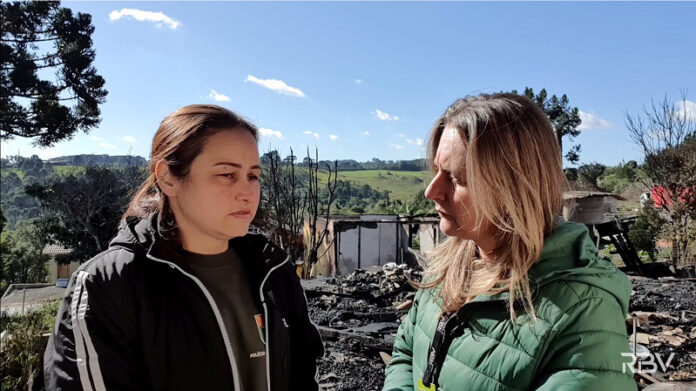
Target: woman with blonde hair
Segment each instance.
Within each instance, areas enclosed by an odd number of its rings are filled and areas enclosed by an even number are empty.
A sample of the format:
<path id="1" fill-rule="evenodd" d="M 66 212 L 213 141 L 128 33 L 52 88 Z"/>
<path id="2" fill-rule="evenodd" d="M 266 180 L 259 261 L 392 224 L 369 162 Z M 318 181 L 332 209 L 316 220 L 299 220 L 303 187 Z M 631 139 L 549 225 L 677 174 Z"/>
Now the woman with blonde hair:
<path id="1" fill-rule="evenodd" d="M 436 122 L 429 139 L 429 159 L 434 175 L 425 195 L 435 202 L 440 218 L 440 228 L 449 238 L 430 254 L 431 260 L 412 308 L 400 327 L 394 344 L 393 359 L 387 368 L 384 390 L 462 390 L 473 391 L 516 390 L 563 391 L 636 390 L 631 371 L 624 371 L 623 363 L 629 361 L 621 354 L 630 352 L 626 334 L 625 320 L 631 289 L 630 281 L 608 261 L 600 258 L 585 226 L 559 219 L 566 182 L 554 130 L 545 113 L 532 101 L 519 95 L 499 93 L 466 98 L 455 101 Z"/>
<path id="2" fill-rule="evenodd" d="M 212 105 L 191 105 L 178 109 L 164 118 L 153 139 L 148 177 L 136 193 L 125 214 L 119 231 L 106 250 L 85 263 L 73 274 L 44 356 L 45 382 L 47 390 L 206 390 L 267 391 L 318 390 L 316 360 L 324 353 L 320 335 L 309 319 L 305 297 L 294 269 L 285 252 L 272 244 L 264 236 L 247 233 L 257 209 L 260 195 L 259 180 L 261 172 L 257 143 L 258 131 L 254 125 L 227 109 Z"/>

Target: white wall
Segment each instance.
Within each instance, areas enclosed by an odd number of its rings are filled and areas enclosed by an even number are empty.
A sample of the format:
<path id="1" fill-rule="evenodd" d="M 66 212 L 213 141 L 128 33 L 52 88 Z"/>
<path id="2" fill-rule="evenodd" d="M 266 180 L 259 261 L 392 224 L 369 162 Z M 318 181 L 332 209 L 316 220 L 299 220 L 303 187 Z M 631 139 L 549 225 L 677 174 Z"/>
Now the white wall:
<path id="1" fill-rule="evenodd" d="M 340 232 L 338 272 L 342 274 L 350 274 L 357 268 L 366 269 L 372 266 L 380 266 L 397 260 L 396 247 L 397 240 L 396 235 L 397 223 L 376 223 L 369 226 L 360 226 Z M 360 219 L 361 223 L 378 220 L 397 220 L 397 216 L 385 215 L 362 215 Z M 402 238 L 405 244 L 406 236 L 404 228 L 400 227 Z M 358 246 L 358 237 L 360 233 L 360 246 Z M 360 257 L 357 256 L 360 247 Z"/>
<path id="2" fill-rule="evenodd" d="M 440 244 L 447 237 L 440 230 L 438 225 L 421 224 L 419 230 L 418 234 L 420 242 L 420 251 L 423 253 L 430 251 L 438 244 L 436 239 L 439 239 Z"/>

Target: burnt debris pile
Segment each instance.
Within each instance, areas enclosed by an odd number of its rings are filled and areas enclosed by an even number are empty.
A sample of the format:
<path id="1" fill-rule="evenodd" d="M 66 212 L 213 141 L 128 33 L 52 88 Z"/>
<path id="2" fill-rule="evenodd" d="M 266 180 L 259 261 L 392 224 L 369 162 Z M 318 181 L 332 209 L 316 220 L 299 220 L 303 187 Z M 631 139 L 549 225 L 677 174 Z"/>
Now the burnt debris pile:
<path id="1" fill-rule="evenodd" d="M 320 383 L 323 390 L 343 391 L 348 390 L 380 390 L 383 384 L 385 363 L 389 360 L 395 335 L 401 320 L 405 317 L 415 295 L 415 289 L 410 281 L 420 281 L 422 272 L 391 263 L 380 268 L 367 271 L 358 269 L 350 275 L 333 278 L 319 278 L 303 282 L 308 300 L 310 316 L 320 330 L 326 349 L 326 353 L 319 366 L 320 374 Z"/>
<path id="2" fill-rule="evenodd" d="M 633 287 L 627 320 L 630 346 L 637 352 L 636 370 L 639 366 L 646 373 L 636 375 L 639 385 L 666 382 L 696 382 L 696 279 L 668 277 L 654 279 L 637 276 L 630 276 Z"/>
<path id="3" fill-rule="evenodd" d="M 319 377 L 322 390 L 336 391 L 359 390 L 363 391 L 382 390 L 385 365 L 389 362 L 393 344 L 399 325 L 412 305 L 416 290 L 411 282 L 421 280 L 421 271 L 408 268 L 404 265 L 388 264 L 378 269 L 356 271 L 349 275 L 332 278 L 318 278 L 303 281 L 307 296 L 310 316 L 319 329 L 325 344 L 326 352 L 319 365 Z M 667 277 L 653 279 L 639 276 L 630 276 L 633 288 L 626 324 L 631 348 L 636 350 L 635 378 L 640 389 L 657 390 L 661 387 L 682 387 L 696 382 L 696 279 Z"/>

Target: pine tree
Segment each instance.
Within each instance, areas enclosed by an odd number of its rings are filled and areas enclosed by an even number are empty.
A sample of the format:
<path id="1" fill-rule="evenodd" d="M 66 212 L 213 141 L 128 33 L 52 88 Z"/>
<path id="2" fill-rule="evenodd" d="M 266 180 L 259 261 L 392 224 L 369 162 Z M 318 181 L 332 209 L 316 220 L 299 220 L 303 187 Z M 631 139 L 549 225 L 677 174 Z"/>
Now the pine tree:
<path id="1" fill-rule="evenodd" d="M 70 9 L 61 7 L 59 2 L 36 1 L 32 2 L 0 2 L 1 29 L 0 44 L 1 70 L 0 75 L 0 139 L 5 140 L 18 136 L 32 138 L 37 146 L 50 146 L 62 140 L 69 139 L 79 130 L 87 132 L 100 122 L 99 104 L 103 103 L 108 92 L 103 88 L 105 82 L 92 65 L 95 57 L 91 36 L 94 30 L 89 14 L 79 13 L 75 16 Z M 52 80 L 43 77 L 54 75 Z"/>
<path id="2" fill-rule="evenodd" d="M 563 153 L 563 139 L 566 135 L 571 141 L 580 134 L 579 126 L 581 122 L 578 107 L 570 107 L 568 97 L 564 94 L 559 98 L 555 95 L 548 97 L 547 91 L 543 89 L 536 95 L 532 88 L 526 87 L 523 95 L 537 103 L 548 116 L 556 132 L 557 140 L 561 154 Z M 580 147 L 579 143 L 571 146 L 565 154 L 565 158 L 573 164 L 577 164 L 579 160 Z M 514 89 L 512 93 L 518 93 Z"/>

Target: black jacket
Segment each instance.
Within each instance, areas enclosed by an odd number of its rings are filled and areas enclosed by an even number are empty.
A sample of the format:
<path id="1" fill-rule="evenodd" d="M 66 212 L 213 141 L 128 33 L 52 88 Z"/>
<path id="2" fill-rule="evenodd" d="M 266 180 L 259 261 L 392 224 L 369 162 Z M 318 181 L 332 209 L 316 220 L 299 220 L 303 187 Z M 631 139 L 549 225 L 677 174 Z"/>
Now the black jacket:
<path id="1" fill-rule="evenodd" d="M 199 280 L 184 271 L 177 263 L 176 253 L 155 228 L 156 214 L 150 219 L 131 222 L 122 226 L 109 248 L 81 266 L 72 276 L 44 357 L 45 384 L 48 390 L 239 390 L 237 371 L 233 352 L 220 316 L 212 297 Z M 306 298 L 292 264 L 288 262 L 284 251 L 274 246 L 263 236 L 250 234 L 230 241 L 231 245 L 246 264 L 252 286 L 265 313 L 266 331 L 266 356 L 270 391 L 318 390 L 316 358 L 323 356 L 323 345 L 319 333 L 308 317 Z"/>

